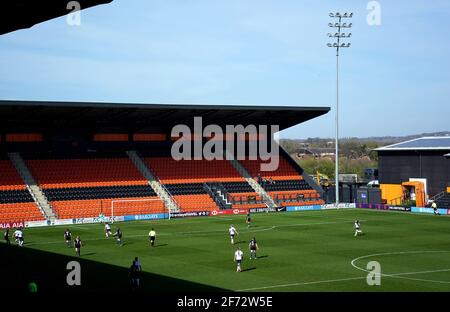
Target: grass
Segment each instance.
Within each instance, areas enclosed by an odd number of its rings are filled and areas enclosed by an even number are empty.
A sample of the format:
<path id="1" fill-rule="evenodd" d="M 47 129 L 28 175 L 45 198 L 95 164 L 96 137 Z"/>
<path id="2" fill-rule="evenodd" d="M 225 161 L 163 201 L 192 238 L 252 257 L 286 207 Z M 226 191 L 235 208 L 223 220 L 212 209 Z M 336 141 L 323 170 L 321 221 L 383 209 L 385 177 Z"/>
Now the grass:
<path id="1" fill-rule="evenodd" d="M 64 226 L 24 229 L 25 247 L 7 246 L 2 242 L 0 275 L 10 280 L 9 290 L 25 290 L 30 281 L 36 281 L 40 291 L 67 290 L 89 291 L 106 290 L 112 287 L 128 289 L 128 269 L 135 256 L 139 256 L 143 269 L 143 291 L 179 291 L 273 291 L 277 292 L 322 291 L 450 291 L 450 217 L 356 209 L 336 210 L 285 213 L 253 214 L 253 225 L 248 229 L 245 223 L 245 215 L 150 221 L 127 222 L 113 225 L 113 232 L 118 225 L 124 232 L 124 246 L 117 246 L 113 238 L 105 238 L 102 225 L 96 224 L 68 226 L 74 236 L 80 235 L 84 243 L 80 258 L 76 257 L 73 248 L 68 248 L 63 239 Z M 66 285 L 67 263 L 75 259 L 81 263 L 82 286 L 70 287 Z M 380 286 L 369 286 L 366 282 L 367 272 L 361 271 L 373 259 L 381 264 L 382 275 Z M 243 273 L 236 273 L 233 256 L 237 246 L 244 250 Z M 260 249 L 256 260 L 249 260 L 248 242 L 255 235 Z M 233 223 L 239 232 L 235 245 L 231 245 L 227 229 Z M 151 248 L 146 235 L 153 226 L 157 233 L 156 247 Z M 364 235 L 354 238 L 353 223 L 355 219 L 360 219 Z"/>

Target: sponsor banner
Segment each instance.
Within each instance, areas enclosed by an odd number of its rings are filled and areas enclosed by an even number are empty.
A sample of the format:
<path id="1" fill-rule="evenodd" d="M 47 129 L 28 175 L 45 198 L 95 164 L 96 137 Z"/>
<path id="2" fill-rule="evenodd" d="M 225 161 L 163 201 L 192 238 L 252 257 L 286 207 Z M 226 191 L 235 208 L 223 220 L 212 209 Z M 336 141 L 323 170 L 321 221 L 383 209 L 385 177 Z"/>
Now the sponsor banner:
<path id="1" fill-rule="evenodd" d="M 371 209 L 384 210 L 389 210 L 389 206 L 380 204 L 356 204 L 356 207 L 359 208 Z"/>
<path id="2" fill-rule="evenodd" d="M 0 229 L 16 228 L 19 227 L 25 227 L 25 222 L 0 222 Z"/>
<path id="3" fill-rule="evenodd" d="M 393 206 L 389 206 L 389 210 L 398 211 L 411 211 L 411 208 L 409 207 Z"/>
<path id="4" fill-rule="evenodd" d="M 411 211 L 414 212 L 421 213 L 425 213 L 434 214 L 434 210 L 433 208 L 421 207 L 411 207 Z M 445 215 L 450 214 L 450 209 L 439 208 L 438 211 L 439 214 L 441 215 Z"/>
<path id="5" fill-rule="evenodd" d="M 124 218 L 124 216 L 118 216 L 110 217 L 112 216 L 107 217 L 105 216 L 103 217 L 96 217 L 92 218 L 93 223 L 102 223 L 106 222 L 111 223 L 123 221 L 125 221 Z"/>
<path id="6" fill-rule="evenodd" d="M 285 207 L 277 207 L 271 208 L 267 207 L 265 208 L 253 208 L 249 209 L 250 214 L 251 213 L 255 213 L 272 212 L 286 211 Z"/>
<path id="7" fill-rule="evenodd" d="M 286 207 L 286 211 L 290 212 L 295 211 L 302 211 L 317 210 L 321 210 L 321 205 L 309 205 L 305 206 L 288 206 Z"/>
<path id="8" fill-rule="evenodd" d="M 56 219 L 53 223 L 52 221 L 52 225 L 66 225 L 73 224 L 73 219 Z"/>
<path id="9" fill-rule="evenodd" d="M 419 207 L 411 207 L 411 212 L 420 213 L 428 213 L 433 214 L 434 212 L 435 211 L 431 208 Z"/>
<path id="10" fill-rule="evenodd" d="M 330 209 L 339 209 L 352 208 L 356 208 L 356 204 L 354 203 L 341 203 L 337 206 L 334 204 L 329 204 L 321 205 L 321 209 L 325 209 L 323 210 Z"/>
<path id="11" fill-rule="evenodd" d="M 168 214 L 166 213 L 159 213 L 155 214 L 150 214 L 134 215 L 130 215 L 124 216 L 124 221 L 130 221 L 143 220 L 162 219 L 168 218 Z"/>
<path id="12" fill-rule="evenodd" d="M 211 211 L 210 216 L 225 215 L 236 214 L 234 215 L 241 214 L 247 214 L 248 212 L 248 210 L 246 209 L 226 209 L 222 210 L 215 210 Z"/>
<path id="13" fill-rule="evenodd" d="M 190 211 L 188 212 L 174 212 L 170 213 L 170 218 L 177 218 L 192 217 L 209 216 L 211 212 L 207 211 Z"/>
<path id="14" fill-rule="evenodd" d="M 88 217 L 90 218 L 73 218 L 72 221 L 73 224 L 81 224 L 90 223 L 94 223 L 94 218 Z"/>
<path id="15" fill-rule="evenodd" d="M 83 218 L 63 219 L 56 219 L 55 221 L 47 225 L 64 225 L 77 224 L 81 224 L 100 223 L 101 222 L 100 218 L 96 217 L 90 217 L 88 218 Z M 116 216 L 112 217 L 104 217 L 103 220 L 105 222 L 111 222 L 109 223 L 124 221 L 124 216 Z"/>
<path id="16" fill-rule="evenodd" d="M 49 220 L 42 220 L 38 221 L 26 221 L 25 223 L 25 227 L 41 227 L 51 225 L 51 224 Z"/>

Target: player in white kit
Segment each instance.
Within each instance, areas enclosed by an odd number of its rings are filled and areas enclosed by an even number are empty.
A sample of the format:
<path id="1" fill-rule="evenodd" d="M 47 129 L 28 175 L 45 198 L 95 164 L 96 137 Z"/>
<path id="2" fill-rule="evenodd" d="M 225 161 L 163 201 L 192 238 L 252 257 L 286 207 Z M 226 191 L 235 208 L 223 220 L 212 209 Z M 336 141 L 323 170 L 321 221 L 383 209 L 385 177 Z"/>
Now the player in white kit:
<path id="1" fill-rule="evenodd" d="M 235 252 L 234 257 L 234 261 L 236 262 L 237 266 L 236 272 L 241 272 L 241 265 L 243 258 L 243 253 L 240 249 L 239 246 Z"/>
<path id="2" fill-rule="evenodd" d="M 362 235 L 362 232 L 360 224 L 358 220 L 356 220 L 354 224 L 355 232 L 354 236 L 356 237 L 360 232 Z"/>
<path id="3" fill-rule="evenodd" d="M 235 229 L 233 225 L 230 225 L 229 232 L 230 237 L 231 241 L 231 244 L 234 244 L 234 236 L 237 234 L 239 234 L 236 229 Z"/>

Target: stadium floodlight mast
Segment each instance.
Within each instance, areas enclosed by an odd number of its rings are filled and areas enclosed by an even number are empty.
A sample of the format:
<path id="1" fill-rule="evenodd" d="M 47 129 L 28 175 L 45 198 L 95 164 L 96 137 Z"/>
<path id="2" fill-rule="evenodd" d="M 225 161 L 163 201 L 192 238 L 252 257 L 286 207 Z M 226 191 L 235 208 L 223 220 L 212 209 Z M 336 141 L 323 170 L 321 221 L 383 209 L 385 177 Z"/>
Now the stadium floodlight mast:
<path id="1" fill-rule="evenodd" d="M 328 47 L 336 49 L 336 99 L 335 122 L 335 188 L 336 208 L 339 204 L 339 149 L 338 145 L 339 135 L 339 110 L 338 112 L 339 104 L 339 52 L 341 48 L 349 48 L 351 43 L 347 42 L 342 42 L 345 37 L 347 41 L 353 35 L 349 32 L 345 33 L 345 29 L 349 30 L 352 26 L 352 23 L 342 22 L 343 18 L 345 20 L 353 17 L 353 13 L 346 13 L 342 14 L 338 12 L 334 13 L 329 13 L 329 17 L 333 19 L 333 21 L 337 20 L 337 22 L 331 22 L 327 25 L 331 28 L 336 28 L 334 33 L 328 33 L 327 36 L 334 42 L 330 43 L 326 43 Z"/>

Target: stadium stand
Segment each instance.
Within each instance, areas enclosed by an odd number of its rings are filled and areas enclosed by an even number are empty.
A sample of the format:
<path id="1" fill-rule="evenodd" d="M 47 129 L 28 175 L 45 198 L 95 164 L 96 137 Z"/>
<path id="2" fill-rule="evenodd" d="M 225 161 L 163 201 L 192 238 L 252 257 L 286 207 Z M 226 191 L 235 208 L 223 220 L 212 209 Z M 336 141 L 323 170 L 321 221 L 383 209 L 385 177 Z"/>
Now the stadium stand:
<path id="1" fill-rule="evenodd" d="M 204 188 L 204 183 L 175 183 L 173 184 L 167 184 L 165 185 L 168 191 L 171 193 L 182 210 L 185 211 L 199 210 L 200 211 L 204 210 L 209 211 L 209 210 L 218 209 L 218 207 L 211 197 L 209 196 Z"/>
<path id="2" fill-rule="evenodd" d="M 137 214 L 144 214 L 164 211 L 164 206 L 148 183 L 124 152 L 118 153 L 91 153 L 76 155 L 77 158 L 68 158 L 71 156 L 53 155 L 49 153 L 39 154 L 25 154 L 27 165 L 43 190 L 59 218 L 70 218 L 93 217 L 98 216 L 101 212 L 106 216 L 111 215 L 112 200 L 116 202 L 122 201 L 121 209 L 115 209 L 114 215 Z"/>
<path id="3" fill-rule="evenodd" d="M 450 193 L 445 193 L 444 195 L 436 200 L 437 207 L 441 208 L 450 209 Z"/>
<path id="4" fill-rule="evenodd" d="M 25 184 L 12 163 L 8 160 L 6 155 L 2 154 L 0 157 L 0 222 L 18 222 L 28 220 L 44 220 L 45 218 L 35 203 Z"/>
<path id="5" fill-rule="evenodd" d="M 176 200 L 182 210 L 195 210 L 196 208 L 202 210 L 210 210 L 220 208 L 246 208 L 265 207 L 265 204 L 257 202 L 253 200 L 249 201 L 248 198 L 258 197 L 257 194 L 239 173 L 235 169 L 228 160 L 183 160 L 177 161 L 170 157 L 145 157 L 144 160 L 147 165 L 166 187 Z M 224 196 L 221 200 L 213 191 L 220 191 Z M 206 183 L 215 188 L 212 192 L 208 192 Z M 228 199 L 231 206 L 225 206 Z"/>
<path id="6" fill-rule="evenodd" d="M 319 204 L 323 204 L 323 200 L 320 198 L 320 194 L 309 185 L 304 179 L 301 173 L 281 154 L 279 158 L 279 168 L 275 171 L 260 171 L 261 165 L 265 161 L 257 160 L 241 160 L 241 162 L 248 171 L 260 184 L 264 189 L 274 200 L 279 206 L 289 206 Z"/>
<path id="7" fill-rule="evenodd" d="M 159 178 L 162 183 L 167 184 L 190 183 L 218 182 L 239 181 L 245 181 L 243 177 L 237 172 L 227 160 L 215 160 L 211 161 L 203 160 L 183 160 L 177 161 L 170 157 L 146 157 L 144 160 L 147 165 Z"/>
<path id="8" fill-rule="evenodd" d="M 105 215 L 109 214 L 113 205 L 118 205 L 114 215 L 147 213 L 165 209 L 198 210 L 220 209 L 224 207 L 239 208 L 263 207 L 274 204 L 261 187 L 240 170 L 241 165 L 228 160 L 204 160 L 174 161 L 171 156 L 172 143 L 176 137 L 170 132 L 175 126 L 184 124 L 191 128 L 193 118 L 201 116 L 205 124 L 215 124 L 223 129 L 236 122 L 243 125 L 264 124 L 277 125 L 282 130 L 329 112 L 329 108 L 293 107 L 268 107 L 184 105 L 39 101 L 2 101 L 0 105 L 2 120 L 0 127 L 0 177 L 0 191 L 4 192 L 2 205 L 31 205 L 30 210 L 40 214 L 39 206 L 46 210 L 50 222 L 60 218 L 95 217 L 101 212 Z M 284 159 L 280 159 L 280 168 L 262 177 L 280 181 L 300 181 L 303 177 Z M 21 170 L 35 197 L 30 198 L 25 194 L 29 190 L 16 171 L 16 166 Z M 260 161 L 246 163 L 253 176 L 257 177 Z M 214 139 L 226 141 L 241 138 L 237 133 L 232 137 L 214 135 Z M 18 161 L 12 164 L 7 156 L 7 152 L 15 152 L 9 156 Z M 258 140 L 267 140 L 269 135 L 256 136 Z M 291 189 L 277 189 L 272 192 L 287 192 Z M 42 206 L 32 203 L 36 196 Z M 132 155 L 139 157 L 144 162 L 138 162 Z M 248 142 L 256 140 L 248 136 Z M 211 192 L 214 185 L 217 193 Z M 297 185 L 290 188 L 301 188 Z"/>
<path id="9" fill-rule="evenodd" d="M 53 188 L 92 187 L 108 186 L 127 185 L 146 185 L 147 182 L 130 160 L 123 152 L 120 158 L 116 155 L 112 156 L 105 154 L 90 153 L 81 158 L 58 158 L 49 159 L 37 158 L 40 156 L 25 155 L 27 165 L 42 189 Z"/>
<path id="10" fill-rule="evenodd" d="M 22 190 L 26 188 L 22 179 L 18 173 L 16 169 L 9 159 L 8 160 L 4 155 L 4 159 L 0 158 L 0 190 Z"/>

